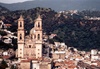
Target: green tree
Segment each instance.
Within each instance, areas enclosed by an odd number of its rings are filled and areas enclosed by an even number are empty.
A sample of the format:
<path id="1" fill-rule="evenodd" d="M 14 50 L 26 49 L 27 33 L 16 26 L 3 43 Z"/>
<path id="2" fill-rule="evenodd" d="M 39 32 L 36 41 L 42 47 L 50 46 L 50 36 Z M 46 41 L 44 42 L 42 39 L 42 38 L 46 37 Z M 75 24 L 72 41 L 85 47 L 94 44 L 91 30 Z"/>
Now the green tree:
<path id="1" fill-rule="evenodd" d="M 0 65 L 0 69 L 4 69 L 8 67 L 7 63 L 3 60 L 2 61 Z"/>

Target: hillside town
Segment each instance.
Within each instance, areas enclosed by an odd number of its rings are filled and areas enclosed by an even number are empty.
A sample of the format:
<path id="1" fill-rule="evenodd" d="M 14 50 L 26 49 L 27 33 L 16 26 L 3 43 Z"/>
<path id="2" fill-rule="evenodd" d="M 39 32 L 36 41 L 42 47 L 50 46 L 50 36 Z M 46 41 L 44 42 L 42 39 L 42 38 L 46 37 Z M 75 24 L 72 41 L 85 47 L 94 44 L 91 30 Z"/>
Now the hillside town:
<path id="1" fill-rule="evenodd" d="M 0 69 L 100 69 L 100 6 L 100 0 L 0 0 Z"/>
<path id="2" fill-rule="evenodd" d="M 13 39 L 17 40 L 17 44 L 18 48 L 15 50 L 11 48 L 10 48 L 7 50 L 0 50 L 0 69 L 100 69 L 100 51 L 96 49 L 91 49 L 91 51 L 81 51 L 76 48 L 67 46 L 68 45 L 63 42 L 57 42 L 51 43 L 47 40 L 49 39 L 53 39 L 57 34 L 52 33 L 49 35 L 48 35 L 43 32 L 42 25 L 42 20 L 41 15 L 37 15 L 37 17 L 34 21 L 34 26 L 30 31 L 29 35 L 27 35 L 25 34 L 24 19 L 22 15 L 21 15 L 18 20 L 18 23 L 17 36 L 13 34 L 15 34 L 15 32 L 13 33 L 10 31 L 6 29 L 12 25 L 8 24 L 5 24 L 1 19 L 0 24 L 0 31 L 6 32 L 6 35 L 0 35 L 0 41 L 1 41 L 6 44 L 10 44 L 10 46 L 14 46 L 12 42 L 13 42 Z M 73 12 L 75 13 L 78 11 Z"/>

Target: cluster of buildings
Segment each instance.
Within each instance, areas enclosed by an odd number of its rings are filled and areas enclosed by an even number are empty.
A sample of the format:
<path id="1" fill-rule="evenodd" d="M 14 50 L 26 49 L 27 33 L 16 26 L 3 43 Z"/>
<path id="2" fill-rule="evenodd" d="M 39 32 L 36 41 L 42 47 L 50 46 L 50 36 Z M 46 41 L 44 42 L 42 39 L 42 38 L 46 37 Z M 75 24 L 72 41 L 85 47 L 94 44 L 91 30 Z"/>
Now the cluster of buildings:
<path id="1" fill-rule="evenodd" d="M 18 38 L 14 35 L 15 34 L 10 31 L 6 29 L 10 28 L 12 25 L 10 24 L 5 24 L 1 19 L 0 24 L 0 31 L 2 35 L 0 35 L 0 40 L 5 43 L 8 44 L 12 44 L 12 38 L 16 39 Z M 3 32 L 4 34 L 5 35 L 2 34 Z"/>
<path id="2" fill-rule="evenodd" d="M 63 16 L 64 17 L 67 19 L 72 17 L 74 14 L 77 15 L 78 15 L 78 11 L 76 10 L 71 10 L 67 11 L 59 11 L 58 14 L 54 15 L 57 17 Z"/>
<path id="3" fill-rule="evenodd" d="M 58 13 L 69 14 L 69 13 L 72 14 L 77 14 L 78 12 L 78 10 L 70 10 L 68 11 L 61 11 Z"/>
<path id="4" fill-rule="evenodd" d="M 93 17 L 85 16 L 84 18 L 88 20 L 100 20 L 100 17 Z"/>
<path id="5" fill-rule="evenodd" d="M 82 51 L 78 51 L 76 48 L 71 47 L 67 47 L 64 43 L 57 42 L 56 41 L 54 45 L 51 46 L 54 46 L 50 48 L 52 48 L 51 54 L 52 52 L 52 57 L 51 58 L 53 59 L 54 65 L 54 69 L 100 69 L 100 67 L 99 62 L 100 64 L 100 58 L 99 60 L 100 56 L 100 51 L 96 50 L 97 49 L 92 49 L 91 52 Z"/>
<path id="6" fill-rule="evenodd" d="M 46 42 L 47 38 L 43 39 L 44 38 L 43 33 L 42 24 L 42 20 L 40 15 L 38 15 L 38 16 L 35 20 L 34 22 L 34 26 L 30 31 L 29 35 L 25 35 L 24 20 L 24 19 L 21 15 L 20 18 L 18 20 L 18 24 L 17 37 L 18 35 L 17 39 L 18 49 L 17 48 L 16 53 L 15 55 L 17 59 L 18 57 L 18 60 L 14 61 L 13 60 L 11 64 L 9 61 L 8 66 L 8 68 L 6 69 L 10 69 L 10 67 L 12 64 L 15 68 L 20 69 L 100 69 L 100 51 L 99 51 L 95 49 L 91 50 L 91 52 L 82 51 L 78 51 L 77 49 L 72 47 L 68 47 L 65 43 L 55 42 L 53 43 L 55 44 L 48 44 L 50 43 Z M 51 38 L 51 39 L 56 36 L 58 35 L 55 34 L 53 34 L 48 37 Z"/>
<path id="7" fill-rule="evenodd" d="M 4 24 L 4 23 L 1 19 L 0 22 L 0 30 L 3 29 L 9 28 L 13 25 L 9 24 Z"/>
<path id="8" fill-rule="evenodd" d="M 49 44 L 48 42 L 48 44 L 43 41 L 43 37 L 42 33 L 43 35 L 42 28 L 42 20 L 40 16 L 40 14 L 35 21 L 34 26 L 30 31 L 30 34 L 26 36 L 25 37 L 24 30 L 24 20 L 22 16 L 21 15 L 18 21 L 18 50 L 17 55 L 20 66 L 20 69 L 45 69 L 43 68 L 48 69 L 87 69 L 90 65 L 90 67 L 99 68 L 99 64 L 100 62 L 99 63 L 100 58 L 99 60 L 100 55 L 99 51 L 94 49 L 92 50 L 90 51 L 92 52 L 79 51 L 75 48 L 71 47 L 68 47 L 65 43 L 55 42 L 53 43 L 55 44 Z M 49 49 L 47 51 L 48 56 L 43 56 L 43 51 L 47 50 L 45 49 L 43 49 L 43 44 L 47 46 L 48 46 Z M 53 34 L 51 35 L 50 36 L 50 38 L 54 38 L 52 37 L 51 37 L 52 35 L 55 36 L 57 35 Z M 81 65 L 81 63 L 83 64 L 84 62 L 84 66 Z M 99 62 L 96 62 L 97 61 Z"/>
<path id="9" fill-rule="evenodd" d="M 0 21 L 0 48 L 3 47 L 1 48 L 5 48 L 2 46 L 6 46 L 8 48 L 7 46 L 14 46 L 12 42 L 13 42 L 13 39 L 17 40 L 17 37 L 13 34 L 15 33 L 10 32 L 12 31 L 6 30 L 12 26 L 11 24 L 4 24 L 4 23 L 1 19 Z M 9 58 L 15 55 L 15 51 L 11 48 L 7 49 L 9 50 L 4 49 L 0 49 L 0 53 L 0 57 L 3 57 L 5 60 L 5 58 Z"/>

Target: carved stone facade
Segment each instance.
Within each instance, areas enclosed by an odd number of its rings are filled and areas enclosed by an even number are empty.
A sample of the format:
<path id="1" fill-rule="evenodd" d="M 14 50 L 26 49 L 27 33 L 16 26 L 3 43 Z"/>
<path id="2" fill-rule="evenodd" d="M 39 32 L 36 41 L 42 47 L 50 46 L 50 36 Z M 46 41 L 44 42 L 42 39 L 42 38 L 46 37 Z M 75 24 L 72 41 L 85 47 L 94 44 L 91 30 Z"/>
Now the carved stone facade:
<path id="1" fill-rule="evenodd" d="M 18 58 L 24 58 L 25 60 L 25 58 L 29 59 L 34 58 L 41 58 L 42 56 L 42 20 L 40 16 L 40 14 L 37 19 L 35 19 L 34 27 L 30 30 L 30 34 L 26 36 L 25 37 L 24 23 L 24 19 L 21 15 L 20 18 L 18 20 L 18 34 L 17 32 L 18 38 Z"/>

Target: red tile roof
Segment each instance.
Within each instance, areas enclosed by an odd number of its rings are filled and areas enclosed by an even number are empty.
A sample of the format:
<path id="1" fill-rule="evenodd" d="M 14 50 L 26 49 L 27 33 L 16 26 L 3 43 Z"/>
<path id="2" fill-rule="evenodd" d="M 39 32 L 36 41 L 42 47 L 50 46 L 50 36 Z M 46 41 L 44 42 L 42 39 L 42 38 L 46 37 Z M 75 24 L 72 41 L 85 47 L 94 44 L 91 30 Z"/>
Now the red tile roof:
<path id="1" fill-rule="evenodd" d="M 2 58 L 7 59 L 11 58 L 8 56 L 2 56 Z"/>

